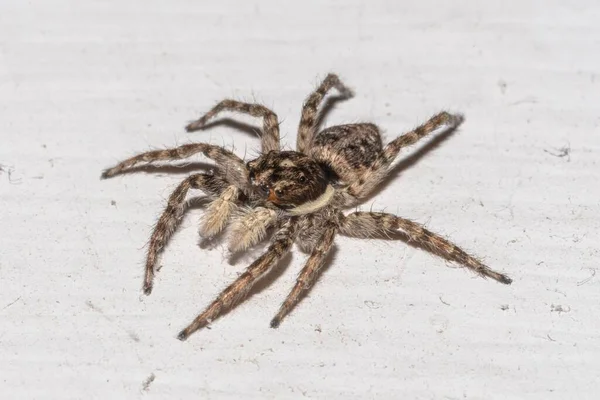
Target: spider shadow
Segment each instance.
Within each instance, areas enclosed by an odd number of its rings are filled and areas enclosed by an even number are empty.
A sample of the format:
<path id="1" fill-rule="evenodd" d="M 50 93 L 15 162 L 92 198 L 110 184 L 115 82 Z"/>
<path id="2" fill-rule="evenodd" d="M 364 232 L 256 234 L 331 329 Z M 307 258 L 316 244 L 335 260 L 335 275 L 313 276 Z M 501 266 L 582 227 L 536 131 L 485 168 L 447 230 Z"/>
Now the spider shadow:
<path id="1" fill-rule="evenodd" d="M 216 166 L 205 162 L 186 162 L 177 164 L 145 165 L 135 166 L 122 171 L 116 175 L 127 175 L 141 172 L 148 173 L 184 174 L 188 174 L 200 170 L 208 171 L 216 168 Z"/>
<path id="2" fill-rule="evenodd" d="M 323 265 L 319 271 L 317 276 L 312 286 L 307 289 L 303 290 L 300 294 L 297 302 L 291 310 L 289 314 L 285 316 L 281 322 L 283 323 L 288 316 L 293 313 L 294 310 L 298 308 L 303 301 L 310 293 L 319 283 L 323 275 L 326 274 L 333 264 L 338 251 L 338 247 L 334 244 L 326 256 L 323 262 Z M 308 259 L 308 254 L 304 261 L 302 268 L 304 268 Z M 285 301 L 283 298 L 281 302 Z M 291 287 L 290 290 L 291 293 Z"/>
<path id="3" fill-rule="evenodd" d="M 238 121 L 232 118 L 227 117 L 210 122 L 200 128 L 195 129 L 187 132 L 193 132 L 202 131 L 221 126 L 233 129 L 244 133 L 250 136 L 261 138 L 263 133 L 262 129 L 257 126 Z M 317 116 L 315 123 L 315 131 L 320 131 L 328 116 L 339 102 L 347 100 L 353 96 L 346 95 L 333 95 L 325 99 Z"/>
<path id="4" fill-rule="evenodd" d="M 118 175 L 127 175 L 141 172 L 148 173 L 187 174 L 200 170 L 209 171 L 217 168 L 215 164 L 204 162 L 185 162 L 176 164 L 162 164 L 158 165 L 148 164 L 135 166 L 122 171 Z M 250 136 L 260 138 L 263 130 L 256 126 L 226 117 L 215 121 L 210 122 L 200 128 L 195 129 L 187 132 L 192 132 L 204 131 L 216 127 L 227 127 L 244 133 Z M 348 100 L 350 96 L 339 95 L 326 98 L 321 109 L 316 119 L 316 131 L 320 130 L 328 115 L 335 107 L 338 102 Z"/>
<path id="5" fill-rule="evenodd" d="M 204 162 L 183 162 L 172 164 L 162 164 L 156 165 L 152 164 L 140 165 L 129 168 L 114 175 L 127 175 L 141 172 L 148 173 L 184 174 L 186 174 L 200 170 L 209 171 L 218 168 L 215 164 Z M 254 137 L 261 137 L 261 129 L 255 126 L 234 120 L 230 118 L 225 118 L 207 124 L 202 128 L 197 129 L 189 132 L 202 131 L 213 127 L 224 126 L 237 130 Z"/>
<path id="6" fill-rule="evenodd" d="M 277 280 L 287 271 L 291 264 L 293 259 L 293 251 L 292 249 L 276 263 L 270 272 L 257 282 L 249 291 L 244 301 L 248 300 L 253 296 L 262 292 L 273 285 L 273 283 Z M 236 252 L 231 254 L 228 260 L 230 265 L 234 265 L 243 260 L 249 265 L 261 255 L 265 253 L 270 241 L 265 239 L 264 241 L 245 252 Z M 324 260 L 323 266 L 318 275 L 322 276 L 331 266 L 338 250 L 334 244 Z M 302 293 L 298 301 L 299 305 L 312 289 L 312 287 Z M 226 235 L 220 235 L 215 239 L 218 243 L 222 243 Z M 303 268 L 310 254 L 300 251 L 305 257 Z M 224 313 L 221 317 L 233 310 L 233 308 Z M 317 285 L 319 280 L 317 276 L 317 281 L 313 287 Z"/>
<path id="7" fill-rule="evenodd" d="M 229 254 L 228 260 L 229 265 L 235 265 L 242 261 L 247 262 L 251 262 L 257 258 L 262 254 L 267 251 L 267 248 L 271 241 L 270 237 L 271 238 L 274 230 L 272 228 L 268 230 L 266 237 L 261 242 L 256 244 L 248 249 L 243 251 L 236 251 Z"/>
<path id="8" fill-rule="evenodd" d="M 290 251 L 280 260 L 271 272 L 258 282 L 249 292 L 248 297 L 255 295 L 270 287 L 278 278 L 282 276 L 289 267 L 292 260 L 292 251 Z M 308 289 L 303 291 L 300 295 L 297 304 L 294 306 L 294 310 L 318 283 L 319 279 L 331 266 L 337 252 L 337 247 L 334 245 L 327 255 L 316 279 L 315 284 Z M 302 254 L 306 256 L 303 262 L 302 269 L 305 266 L 309 256 L 307 253 L 301 252 Z M 292 288 L 291 286 L 288 292 L 291 292 Z M 280 301 L 282 304 L 285 298 Z"/>
<path id="9" fill-rule="evenodd" d="M 229 266 L 234 266 L 241 262 L 245 263 L 243 271 L 262 255 L 268 251 L 267 249 L 270 244 L 270 238 L 274 229 L 271 229 L 264 240 L 248 249 L 244 251 L 238 251 L 232 252 L 228 255 L 227 259 Z M 273 267 L 270 272 L 261 279 L 251 288 L 246 297 L 247 298 L 261 292 L 268 287 L 284 273 L 290 265 L 292 260 L 292 249 L 281 258 Z M 201 238 L 198 244 L 203 250 L 213 250 L 224 245 L 227 238 L 226 229 L 215 236 L 207 239 Z M 206 202 L 199 205 L 199 208 L 203 208 L 206 204 Z"/>
<path id="10" fill-rule="evenodd" d="M 438 147 L 452 136 L 460 127 L 460 125 L 454 127 L 450 127 L 445 129 L 433 137 L 414 151 L 403 158 L 395 165 L 381 182 L 377 185 L 377 189 L 372 192 L 365 198 L 361 202 L 361 204 L 371 200 L 384 190 L 403 172 L 416 164 L 427 154 Z"/>
<path id="11" fill-rule="evenodd" d="M 292 251 L 289 251 L 274 265 L 269 273 L 268 273 L 253 286 L 252 286 L 248 292 L 240 302 L 245 302 L 254 296 L 260 293 L 272 285 L 274 281 L 275 281 L 284 274 L 291 264 L 293 258 Z M 265 252 L 269 242 L 266 240 L 259 245 L 255 246 L 247 251 L 243 252 L 236 252 L 230 255 L 229 260 L 229 264 L 232 265 L 241 260 L 247 261 L 245 267 L 239 273 L 243 273 L 251 263 L 260 257 Z M 234 310 L 236 306 L 223 310 L 223 312 L 218 318 L 222 318 Z M 226 235 L 220 234 L 215 240 L 216 242 L 221 243 L 223 242 Z M 248 260 L 252 258 L 252 262 Z M 202 239 L 201 243 L 205 241 Z"/>
<path id="12" fill-rule="evenodd" d="M 285 271 L 289 268 L 293 259 L 292 251 L 290 251 L 280 260 L 276 264 L 271 271 L 254 285 L 248 293 L 248 297 L 250 297 L 260 293 L 271 286 L 277 279 L 283 275 Z"/>
<path id="13" fill-rule="evenodd" d="M 187 132 L 194 132 L 207 130 L 216 127 L 226 127 L 243 133 L 254 138 L 262 138 L 262 129 L 257 126 L 250 124 L 238 121 L 229 117 L 225 117 L 208 123 L 203 127 Z M 260 147 L 251 147 L 247 148 L 241 158 L 245 160 L 249 152 L 250 152 L 249 156 L 251 159 L 260 156 Z M 231 146 L 231 151 L 235 153 L 235 147 L 233 143 Z M 215 164 L 210 166 L 216 168 Z M 222 147 L 226 147 L 224 144 Z"/>
<path id="14" fill-rule="evenodd" d="M 327 119 L 327 116 L 334 110 L 338 103 L 348 100 L 353 96 L 343 95 L 332 95 L 334 96 L 327 97 L 323 103 L 320 111 L 316 118 L 315 125 L 315 132 L 320 132 L 323 126 Z"/>
<path id="15" fill-rule="evenodd" d="M 202 210 L 206 208 L 206 206 L 212 202 L 212 199 L 208 196 L 196 196 L 188 199 L 185 206 L 183 213 L 184 216 L 188 211 L 195 210 Z"/>
<path id="16" fill-rule="evenodd" d="M 461 266 L 459 262 L 448 254 L 444 253 L 424 244 L 419 243 L 411 240 L 409 235 L 402 232 L 397 231 L 393 232 L 387 233 L 370 238 L 372 239 L 383 240 L 387 242 L 396 242 L 400 241 L 410 247 L 424 251 L 429 254 L 436 256 L 448 262 L 452 263 L 455 268 L 467 268 L 462 266 Z M 447 267 L 451 267 L 448 264 Z"/>
<path id="17" fill-rule="evenodd" d="M 187 132 L 191 133 L 200 131 L 204 131 L 216 127 L 225 127 L 233 129 L 244 133 L 250 136 L 260 138 L 262 135 L 262 129 L 254 125 L 238 121 L 232 118 L 226 117 L 208 123 L 202 127 Z"/>

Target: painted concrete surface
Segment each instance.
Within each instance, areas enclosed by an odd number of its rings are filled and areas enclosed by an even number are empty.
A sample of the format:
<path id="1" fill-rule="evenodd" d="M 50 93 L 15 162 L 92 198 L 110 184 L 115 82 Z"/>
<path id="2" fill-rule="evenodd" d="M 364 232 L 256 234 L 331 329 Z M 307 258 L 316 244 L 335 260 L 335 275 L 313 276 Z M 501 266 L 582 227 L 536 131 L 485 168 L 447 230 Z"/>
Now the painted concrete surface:
<path id="1" fill-rule="evenodd" d="M 7 398 L 66 399 L 144 398 L 265 399 L 309 398 L 322 399 L 591 399 L 598 395 L 600 364 L 599 188 L 600 120 L 600 5 L 595 1 L 564 2 L 394 1 L 210 2 L 188 1 L 8 1 L 0 2 L 0 391 Z M 260 253 L 260 248 L 232 261 L 223 242 L 200 243 L 197 231 L 202 208 L 192 208 L 165 252 L 152 296 L 141 295 L 145 245 L 170 192 L 194 168 L 211 168 L 206 159 L 194 158 L 188 166 L 99 180 L 101 170 L 136 153 L 200 140 L 224 146 L 249 159 L 258 153 L 259 143 L 252 132 L 224 122 L 205 132 L 186 133 L 183 127 L 224 97 L 261 102 L 278 112 L 285 148 L 293 149 L 301 102 L 327 72 L 337 72 L 356 93 L 354 99 L 336 104 L 327 115 L 326 125 L 360 121 L 376 121 L 388 141 L 442 109 L 464 113 L 467 119 L 459 131 L 404 151 L 393 175 L 361 209 L 383 210 L 409 217 L 446 236 L 515 280 L 509 287 L 481 278 L 403 242 L 336 239 L 336 249 L 317 285 L 276 331 L 268 323 L 292 286 L 306 256 L 297 250 L 235 310 L 183 343 L 175 335 Z M 259 120 L 235 116 L 237 121 L 259 127 Z"/>

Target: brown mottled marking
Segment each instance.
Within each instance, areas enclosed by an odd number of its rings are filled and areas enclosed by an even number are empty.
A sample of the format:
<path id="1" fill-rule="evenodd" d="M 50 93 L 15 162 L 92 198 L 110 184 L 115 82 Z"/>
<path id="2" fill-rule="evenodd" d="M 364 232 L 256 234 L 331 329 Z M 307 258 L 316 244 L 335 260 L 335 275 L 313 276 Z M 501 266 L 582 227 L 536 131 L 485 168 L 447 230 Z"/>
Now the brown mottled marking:
<path id="1" fill-rule="evenodd" d="M 317 120 L 318 108 L 326 94 L 334 87 L 345 97 L 352 97 L 352 91 L 343 84 L 337 75 L 329 73 L 316 90 L 308 97 L 303 106 L 302 110 L 301 119 L 299 124 L 297 140 L 297 151 L 305 153 L 310 146 L 313 137 L 315 133 L 315 125 Z"/>
<path id="2" fill-rule="evenodd" d="M 304 154 L 292 151 L 284 151 L 282 152 L 271 152 L 262 155 L 257 159 L 248 163 L 249 177 L 251 186 L 264 193 L 264 197 L 273 204 L 288 210 L 302 204 L 313 201 L 325 192 L 329 183 L 327 175 L 318 162 Z"/>
<path id="3" fill-rule="evenodd" d="M 326 129 L 315 135 L 308 153 L 311 157 L 328 166 L 339 177 L 341 181 L 347 184 L 358 181 L 364 182 L 365 174 L 381 154 L 383 147 L 379 130 L 376 125 L 369 123 L 360 123 L 334 126 Z"/>
<path id="4" fill-rule="evenodd" d="M 300 273 L 296 283 L 270 324 L 272 328 L 277 328 L 283 319 L 295 306 L 299 301 L 302 294 L 313 286 L 317 278 L 325 260 L 326 256 L 332 247 L 336 229 L 335 225 L 330 225 L 326 229 L 312 253 L 305 266 Z"/>
<path id="5" fill-rule="evenodd" d="M 223 180 L 217 177 L 206 174 L 196 174 L 188 177 L 173 191 L 168 200 L 167 206 L 158 221 L 154 229 L 149 243 L 146 262 L 143 289 L 144 293 L 148 295 L 152 290 L 156 264 L 160 253 L 179 224 L 185 210 L 185 199 L 190 188 L 199 189 L 210 195 L 218 195 L 224 190 L 227 185 Z"/>
<path id="6" fill-rule="evenodd" d="M 412 221 L 391 214 L 370 212 L 355 212 L 345 217 L 340 228 L 340 233 L 344 235 L 361 238 L 369 238 L 393 231 L 400 231 L 406 234 L 411 241 L 430 249 L 435 253 L 443 257 L 457 262 L 469 268 L 483 277 L 489 277 L 505 284 L 512 284 L 512 279 L 505 275 L 497 272 L 491 269 L 472 256 L 468 254 L 456 245 L 442 237 L 428 230 L 421 225 Z"/>
<path id="7" fill-rule="evenodd" d="M 245 103 L 229 99 L 221 101 L 203 116 L 199 119 L 187 125 L 186 130 L 190 132 L 204 127 L 208 120 L 214 117 L 219 113 L 223 111 L 232 111 L 250 115 L 256 117 L 263 117 L 262 151 L 267 152 L 273 150 L 279 151 L 280 143 L 279 122 L 276 114 L 265 106 L 258 104 Z"/>
<path id="8" fill-rule="evenodd" d="M 204 327 L 224 313 L 232 307 L 245 296 L 257 281 L 270 271 L 273 266 L 288 252 L 295 239 L 297 231 L 296 218 L 290 218 L 274 236 L 273 240 L 267 251 L 248 267 L 245 272 L 241 275 L 230 285 L 199 315 L 194 320 L 191 324 L 179 333 L 178 338 L 183 341 L 193 332 Z"/>

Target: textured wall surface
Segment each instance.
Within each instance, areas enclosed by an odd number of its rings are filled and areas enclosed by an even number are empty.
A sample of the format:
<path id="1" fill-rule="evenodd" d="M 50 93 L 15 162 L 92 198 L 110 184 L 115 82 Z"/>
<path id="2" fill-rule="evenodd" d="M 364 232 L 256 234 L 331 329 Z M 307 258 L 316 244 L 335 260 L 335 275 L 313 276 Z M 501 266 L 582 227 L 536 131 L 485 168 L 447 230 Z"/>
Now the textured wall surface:
<path id="1" fill-rule="evenodd" d="M 60 399 L 152 398 L 255 399 L 317 398 L 324 399 L 597 399 L 600 352 L 599 196 L 600 114 L 600 4 L 596 1 L 563 2 L 401 1 L 137 1 L 3 0 L 0 9 L 0 392 L 15 398 Z M 301 102 L 327 72 L 336 71 L 357 94 L 352 100 L 335 105 L 325 123 L 376 121 L 388 141 L 442 109 L 464 112 L 466 121 L 457 133 L 404 151 L 394 175 L 362 208 L 398 213 L 445 235 L 515 280 L 511 287 L 483 279 L 403 242 L 336 239 L 336 250 L 317 285 L 276 331 L 268 323 L 292 286 L 306 256 L 296 250 L 240 307 L 183 343 L 175 335 L 260 253 L 257 249 L 232 262 L 223 243 L 212 242 L 200 247 L 197 229 L 202 210 L 193 208 L 166 250 L 151 297 L 141 295 L 145 244 L 169 194 L 192 167 L 99 179 L 102 169 L 138 152 L 201 140 L 229 147 L 248 160 L 259 151 L 259 140 L 231 124 L 220 124 L 205 132 L 185 133 L 183 126 L 224 97 L 260 101 L 278 112 L 285 146 L 293 149 Z M 261 122 L 241 116 L 237 120 L 259 127 Z M 191 166 L 208 167 L 198 156 Z"/>

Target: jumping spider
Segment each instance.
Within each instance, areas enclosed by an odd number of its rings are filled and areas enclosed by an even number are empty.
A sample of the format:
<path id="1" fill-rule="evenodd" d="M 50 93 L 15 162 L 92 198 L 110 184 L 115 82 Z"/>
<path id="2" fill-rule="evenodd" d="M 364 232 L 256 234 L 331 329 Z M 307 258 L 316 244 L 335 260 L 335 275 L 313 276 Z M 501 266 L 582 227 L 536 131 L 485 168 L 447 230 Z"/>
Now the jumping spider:
<path id="1" fill-rule="evenodd" d="M 259 157 L 246 163 L 233 153 L 221 147 L 204 143 L 187 144 L 173 149 L 152 151 L 132 157 L 103 172 L 103 178 L 113 177 L 141 162 L 149 163 L 166 160 L 184 159 L 201 152 L 216 163 L 218 168 L 215 173 L 201 173 L 188 176 L 171 194 L 166 208 L 155 227 L 149 243 L 143 288 L 146 295 L 151 293 L 157 258 L 179 223 L 184 212 L 188 189 L 199 189 L 214 200 L 208 206 L 201 222 L 200 234 L 204 237 L 213 237 L 224 229 L 232 219 L 228 246 L 232 252 L 243 251 L 263 240 L 272 227 L 273 232 L 268 249 L 254 262 L 177 336 L 184 341 L 195 331 L 206 326 L 240 301 L 261 278 L 265 276 L 290 249 L 295 242 L 310 255 L 292 290 L 271 322 L 271 327 L 276 328 L 318 278 L 320 270 L 337 234 L 367 239 L 399 233 L 418 246 L 427 248 L 441 257 L 458 262 L 484 277 L 490 277 L 504 284 L 513 282 L 508 276 L 492 270 L 451 242 L 408 219 L 381 212 L 354 212 L 343 215 L 342 210 L 359 204 L 383 180 L 400 150 L 415 143 L 441 126 L 454 130 L 463 120 L 462 116 L 441 112 L 417 128 L 400 136 L 384 147 L 377 125 L 362 123 L 334 126 L 316 133 L 319 106 L 330 89 L 335 88 L 346 98 L 353 94 L 334 74 L 329 74 L 304 103 L 298 130 L 297 151 L 280 151 L 279 124 L 275 113 L 263 105 L 224 100 L 198 120 L 186 126 L 188 131 L 202 129 L 207 121 L 223 111 L 232 111 L 263 118 L 262 151 Z"/>

